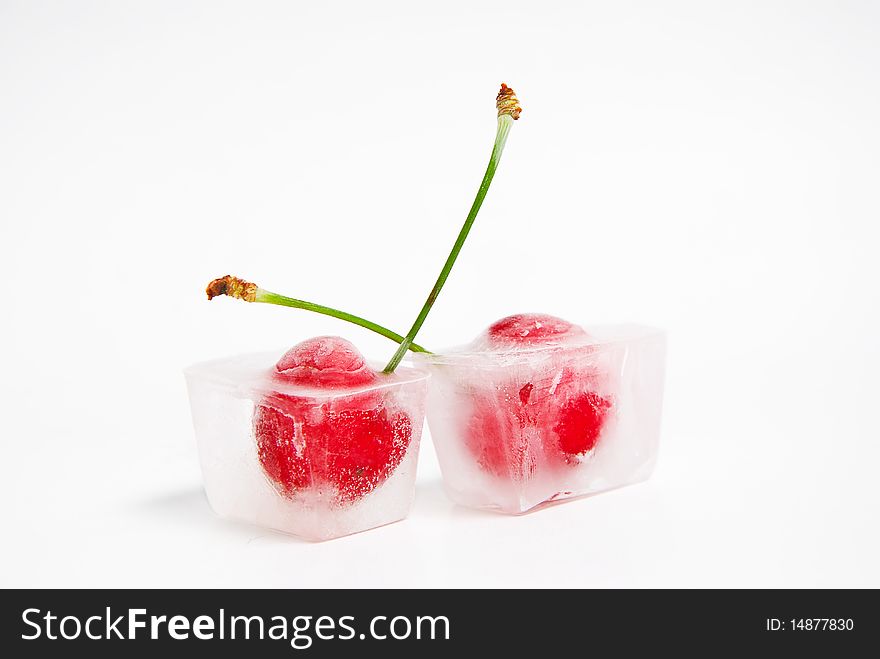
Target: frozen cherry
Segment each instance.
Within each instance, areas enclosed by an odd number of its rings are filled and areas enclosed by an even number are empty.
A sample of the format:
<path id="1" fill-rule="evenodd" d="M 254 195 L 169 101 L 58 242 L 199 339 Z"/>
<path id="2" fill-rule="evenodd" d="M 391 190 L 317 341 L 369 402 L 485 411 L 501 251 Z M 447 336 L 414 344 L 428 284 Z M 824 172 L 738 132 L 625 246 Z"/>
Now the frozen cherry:
<path id="1" fill-rule="evenodd" d="M 566 346 L 566 341 L 588 337 L 583 329 L 564 320 L 543 314 L 519 314 L 503 318 L 492 325 L 476 345 L 488 345 L 488 350 L 535 349 L 550 345 L 565 348 L 541 361 L 538 366 L 521 369 L 519 374 L 506 381 L 496 382 L 491 392 L 477 392 L 472 396 L 473 406 L 464 441 L 483 470 L 494 475 L 523 480 L 532 475 L 539 459 L 551 464 L 573 464 L 598 445 L 613 401 L 593 390 L 596 373 L 580 371 L 570 365 L 571 358 L 579 348 L 576 344 Z"/>
<path id="2" fill-rule="evenodd" d="M 337 393 L 330 399 L 312 396 L 275 393 L 265 396 L 255 409 L 253 424 L 259 459 L 265 473 L 283 495 L 293 497 L 305 488 L 332 489 L 339 502 L 352 502 L 374 490 L 395 470 L 405 456 L 412 433 L 411 419 L 380 391 L 367 392 Z M 318 337 L 299 344 L 287 352 L 276 365 L 275 376 L 279 380 L 316 389 L 344 389 L 368 385 L 379 377 L 366 363 L 359 351 L 349 342 L 337 337 Z"/>

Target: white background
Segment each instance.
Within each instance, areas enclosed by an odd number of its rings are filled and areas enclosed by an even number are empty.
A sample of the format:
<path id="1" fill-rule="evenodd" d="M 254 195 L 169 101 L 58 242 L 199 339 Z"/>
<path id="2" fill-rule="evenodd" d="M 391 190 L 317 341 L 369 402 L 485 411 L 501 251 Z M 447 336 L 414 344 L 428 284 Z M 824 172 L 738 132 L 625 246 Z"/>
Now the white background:
<path id="1" fill-rule="evenodd" d="M 2 507 L 1 586 L 880 586 L 878 223 L 880 219 L 880 6 L 870 2 L 397 2 L 11 2 L 0 1 L 0 351 L 0 503 Z M 433 349 L 467 341 L 493 320 L 518 311 L 546 311 L 583 324 L 637 320 L 669 330 L 668 382 L 660 464 L 648 483 L 516 518 L 464 510 L 445 499 L 430 440 L 423 445 L 415 508 L 406 522 L 318 545 L 216 518 L 204 500 L 181 369 L 190 362 L 247 351 L 283 348 L 315 334 L 343 333 L 372 358 L 387 359 L 394 345 L 361 329 L 296 310 L 204 299 L 203 287 L 213 277 L 233 272 L 274 291 L 344 308 L 405 332 L 411 324 L 464 218 L 487 161 L 495 126 L 494 96 L 502 80 L 514 86 L 525 108 L 475 229 L 419 341 Z"/>

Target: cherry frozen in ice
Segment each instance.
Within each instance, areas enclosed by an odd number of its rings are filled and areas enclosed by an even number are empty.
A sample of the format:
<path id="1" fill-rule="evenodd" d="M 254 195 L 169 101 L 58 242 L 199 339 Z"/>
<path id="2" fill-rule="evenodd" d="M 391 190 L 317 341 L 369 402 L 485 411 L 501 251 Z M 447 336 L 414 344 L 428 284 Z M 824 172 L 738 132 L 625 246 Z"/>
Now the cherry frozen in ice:
<path id="1" fill-rule="evenodd" d="M 339 502 L 352 502 L 371 492 L 393 472 L 405 456 L 413 430 L 409 416 L 395 407 L 380 391 L 368 390 L 321 400 L 315 396 L 274 393 L 266 396 L 256 407 L 253 424 L 260 462 L 266 474 L 282 494 L 291 498 L 305 488 L 331 488 Z M 275 378 L 285 382 L 322 390 L 342 390 L 369 385 L 379 377 L 366 363 L 360 353 L 349 341 L 336 337 L 318 337 L 299 344 L 286 353 L 276 364 Z"/>
<path id="2" fill-rule="evenodd" d="M 581 371 L 570 364 L 579 347 L 562 349 L 545 363 L 517 379 L 494 383 L 491 391 L 478 392 L 473 395 L 472 412 L 466 433 L 465 443 L 482 468 L 493 475 L 525 480 L 533 474 L 538 460 L 543 459 L 552 464 L 575 464 L 598 444 L 613 401 L 590 388 L 596 374 Z M 540 314 L 520 314 L 501 319 L 489 327 L 483 341 L 477 342 L 494 351 L 540 348 L 588 337 L 583 329 L 556 317 Z M 590 350 L 586 344 L 581 350 Z"/>

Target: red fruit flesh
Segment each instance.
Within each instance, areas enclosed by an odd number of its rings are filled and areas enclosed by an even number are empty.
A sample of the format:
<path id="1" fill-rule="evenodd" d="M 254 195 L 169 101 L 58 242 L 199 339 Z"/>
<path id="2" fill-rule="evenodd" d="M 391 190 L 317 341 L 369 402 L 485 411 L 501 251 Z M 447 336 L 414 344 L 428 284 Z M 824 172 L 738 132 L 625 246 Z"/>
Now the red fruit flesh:
<path id="1" fill-rule="evenodd" d="M 412 434 L 412 423 L 406 413 L 398 409 L 391 398 L 380 392 L 362 392 L 349 395 L 339 394 L 330 400 L 276 393 L 266 396 L 255 408 L 253 423 L 260 462 L 266 474 L 282 495 L 291 498 L 306 488 L 330 489 L 339 503 L 350 503 L 371 492 L 395 470 L 405 456 Z M 299 344 L 285 354 L 276 366 L 276 377 L 285 381 L 320 389 L 337 389 L 369 384 L 378 378 L 351 343 L 335 337 L 320 337 Z"/>

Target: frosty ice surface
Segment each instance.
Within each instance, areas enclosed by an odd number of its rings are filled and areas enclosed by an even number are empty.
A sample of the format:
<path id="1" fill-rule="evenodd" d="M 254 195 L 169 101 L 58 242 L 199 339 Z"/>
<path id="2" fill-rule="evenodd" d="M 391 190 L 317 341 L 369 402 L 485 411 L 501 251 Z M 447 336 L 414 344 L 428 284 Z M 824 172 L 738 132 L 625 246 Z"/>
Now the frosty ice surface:
<path id="1" fill-rule="evenodd" d="M 638 326 L 613 326 L 584 329 L 548 316 L 519 316 L 501 320 L 471 344 L 436 355 L 418 356 L 416 362 L 427 364 L 433 374 L 428 399 L 428 422 L 448 493 L 458 504 L 510 513 L 523 513 L 539 505 L 607 490 L 647 479 L 656 461 L 662 397 L 666 339 L 660 331 Z"/>
<path id="2" fill-rule="evenodd" d="M 315 540 L 324 540 L 362 531 L 403 519 L 411 507 L 424 411 L 428 374 L 412 369 L 400 368 L 392 375 L 352 387 L 324 388 L 291 383 L 279 378 L 273 367 L 280 352 L 240 356 L 193 365 L 185 371 L 206 494 L 213 509 L 219 514 Z"/>

